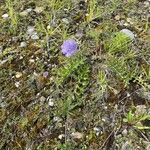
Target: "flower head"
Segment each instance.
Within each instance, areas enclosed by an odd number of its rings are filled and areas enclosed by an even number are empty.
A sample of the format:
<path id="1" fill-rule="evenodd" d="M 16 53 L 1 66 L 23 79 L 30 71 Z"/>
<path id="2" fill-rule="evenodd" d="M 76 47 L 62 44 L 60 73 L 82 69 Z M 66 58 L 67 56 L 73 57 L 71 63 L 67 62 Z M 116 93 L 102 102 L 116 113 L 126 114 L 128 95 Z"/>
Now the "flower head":
<path id="1" fill-rule="evenodd" d="M 78 46 L 75 40 L 71 39 L 67 39 L 69 40 L 65 40 L 61 46 L 62 53 L 66 56 L 68 57 L 75 53 L 77 50 L 77 46 Z"/>
<path id="2" fill-rule="evenodd" d="M 44 72 L 43 73 L 43 77 L 47 78 L 49 74 L 49 73 L 50 72 L 46 71 Z"/>

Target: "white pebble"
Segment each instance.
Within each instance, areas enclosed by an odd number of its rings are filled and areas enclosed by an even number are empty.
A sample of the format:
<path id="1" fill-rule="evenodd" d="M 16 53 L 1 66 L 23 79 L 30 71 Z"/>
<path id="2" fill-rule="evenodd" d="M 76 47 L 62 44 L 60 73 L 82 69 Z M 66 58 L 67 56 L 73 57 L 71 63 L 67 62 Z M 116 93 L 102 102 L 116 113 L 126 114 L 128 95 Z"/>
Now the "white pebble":
<path id="1" fill-rule="evenodd" d="M 20 82 L 15 82 L 15 86 L 18 88 L 20 84 Z"/>
<path id="2" fill-rule="evenodd" d="M 51 100 L 50 98 L 48 103 L 50 107 L 54 106 L 54 103 L 52 99 Z"/>
<path id="3" fill-rule="evenodd" d="M 31 39 L 36 40 L 40 39 L 39 38 L 36 32 L 32 35 L 31 34 Z"/>
<path id="4" fill-rule="evenodd" d="M 128 29 L 123 29 L 119 32 L 121 32 L 125 34 L 132 39 L 136 38 L 135 37 L 134 33 Z"/>
<path id="5" fill-rule="evenodd" d="M 4 19 L 6 19 L 10 16 L 7 14 L 3 14 L 2 17 Z"/>
<path id="6" fill-rule="evenodd" d="M 18 78 L 22 77 L 23 74 L 20 72 L 16 72 L 16 73 L 15 77 Z"/>
<path id="7" fill-rule="evenodd" d="M 36 7 L 34 10 L 35 12 L 39 14 L 43 12 L 44 8 L 42 7 Z"/>
<path id="8" fill-rule="evenodd" d="M 28 13 L 32 11 L 32 8 L 29 8 L 25 10 L 28 12 Z"/>
<path id="9" fill-rule="evenodd" d="M 21 42 L 19 47 L 24 48 L 22 47 L 26 47 L 27 43 L 26 45 L 26 42 Z"/>
<path id="10" fill-rule="evenodd" d="M 28 26 L 27 29 L 27 34 L 32 35 L 33 34 L 35 29 L 34 28 L 33 26 Z"/>
<path id="11" fill-rule="evenodd" d="M 60 134 L 58 137 L 60 140 L 64 137 L 66 136 L 64 134 Z"/>

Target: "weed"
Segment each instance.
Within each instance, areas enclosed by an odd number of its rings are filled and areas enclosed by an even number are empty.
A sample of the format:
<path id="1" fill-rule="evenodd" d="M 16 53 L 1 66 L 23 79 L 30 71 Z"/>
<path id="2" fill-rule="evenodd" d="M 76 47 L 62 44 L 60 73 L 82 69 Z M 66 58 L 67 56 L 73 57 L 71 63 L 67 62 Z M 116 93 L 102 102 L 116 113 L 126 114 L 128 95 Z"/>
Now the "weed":
<path id="1" fill-rule="evenodd" d="M 11 0 L 6 0 L 6 8 L 8 9 L 8 13 L 10 17 L 11 22 L 9 23 L 11 23 L 11 27 L 9 28 L 11 32 L 16 32 L 18 25 L 18 19 L 17 14 L 14 9 L 13 4 Z"/>
<path id="2" fill-rule="evenodd" d="M 148 126 L 144 126 L 141 122 L 146 120 L 150 120 L 150 115 L 145 113 L 146 114 L 141 114 L 135 115 L 131 110 L 125 115 L 125 119 L 124 117 L 123 121 L 128 123 L 134 127 L 138 129 L 142 129 L 140 130 L 146 129 L 150 129 L 150 127 Z"/>
<path id="3" fill-rule="evenodd" d="M 76 55 L 76 56 L 70 58 L 66 58 L 66 62 L 63 66 L 58 69 L 54 69 L 54 72 L 57 76 L 55 82 L 56 80 L 56 83 L 58 86 L 62 84 L 63 81 L 73 73 L 76 71 L 74 70 L 77 70 L 79 66 L 84 64 L 85 60 L 85 58 L 80 55 Z"/>

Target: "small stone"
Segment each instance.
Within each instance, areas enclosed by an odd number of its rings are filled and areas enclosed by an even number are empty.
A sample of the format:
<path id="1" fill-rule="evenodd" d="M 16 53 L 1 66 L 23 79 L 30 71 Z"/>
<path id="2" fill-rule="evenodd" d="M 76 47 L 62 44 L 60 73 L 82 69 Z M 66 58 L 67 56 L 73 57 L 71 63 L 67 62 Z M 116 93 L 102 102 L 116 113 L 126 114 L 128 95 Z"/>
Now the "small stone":
<path id="1" fill-rule="evenodd" d="M 63 120 L 59 117 L 55 116 L 53 119 L 54 122 L 59 122 Z"/>
<path id="2" fill-rule="evenodd" d="M 82 30 L 78 30 L 75 35 L 77 38 L 81 38 L 83 35 L 83 31 Z"/>
<path id="3" fill-rule="evenodd" d="M 43 102 L 47 99 L 43 96 L 41 96 L 40 99 L 41 102 Z"/>
<path id="4" fill-rule="evenodd" d="M 18 88 L 20 84 L 20 82 L 15 82 L 15 86 Z"/>
<path id="5" fill-rule="evenodd" d="M 34 63 L 36 61 L 34 59 L 30 59 L 29 61 L 30 63 Z"/>
<path id="6" fill-rule="evenodd" d="M 100 132 L 102 130 L 98 127 L 94 127 L 93 130 L 97 132 Z"/>
<path id="7" fill-rule="evenodd" d="M 49 99 L 48 105 L 51 107 L 55 106 L 54 105 L 53 99 Z"/>
<path id="8" fill-rule="evenodd" d="M 83 138 L 83 134 L 79 132 L 74 132 L 71 134 L 72 138 L 76 139 L 80 139 Z"/>
<path id="9" fill-rule="evenodd" d="M 39 14 L 43 12 L 44 8 L 42 7 L 36 7 L 34 10 L 35 12 Z"/>
<path id="10" fill-rule="evenodd" d="M 122 132 L 122 133 L 125 137 L 128 133 L 127 129 L 124 129 Z"/>
<path id="11" fill-rule="evenodd" d="M 64 137 L 66 136 L 64 134 L 60 134 L 58 137 L 60 140 Z"/>
<path id="12" fill-rule="evenodd" d="M 15 77 L 18 78 L 19 78 L 23 75 L 22 74 L 21 72 L 16 72 L 16 73 Z"/>
<path id="13" fill-rule="evenodd" d="M 51 27 L 49 24 L 47 27 L 48 31 Z"/>
<path id="14" fill-rule="evenodd" d="M 22 48 L 27 46 L 26 42 L 21 42 L 19 47 L 21 47 Z"/>
<path id="15" fill-rule="evenodd" d="M 31 34 L 31 39 L 36 40 L 40 39 L 39 38 L 39 37 L 36 32 L 32 35 Z"/>
<path id="16" fill-rule="evenodd" d="M 4 19 L 6 19 L 10 16 L 7 14 L 8 13 L 2 15 L 3 20 Z"/>
<path id="17" fill-rule="evenodd" d="M 69 20 L 67 18 L 63 18 L 62 21 L 63 22 L 66 24 L 69 24 Z"/>
<path id="18" fill-rule="evenodd" d="M 32 35 L 34 32 L 35 28 L 32 26 L 28 26 L 27 29 L 27 34 Z"/>
<path id="19" fill-rule="evenodd" d="M 147 1 L 144 2 L 145 7 L 149 7 L 150 5 L 150 3 Z"/>
<path id="20" fill-rule="evenodd" d="M 136 38 L 135 37 L 134 33 L 128 29 L 121 29 L 123 30 L 119 31 L 123 33 L 132 39 Z"/>
<path id="21" fill-rule="evenodd" d="M 116 15 L 115 18 L 115 20 L 120 20 L 120 16 L 118 15 Z"/>
<path id="22" fill-rule="evenodd" d="M 32 8 L 29 8 L 25 10 L 28 12 L 29 14 L 32 10 Z"/>

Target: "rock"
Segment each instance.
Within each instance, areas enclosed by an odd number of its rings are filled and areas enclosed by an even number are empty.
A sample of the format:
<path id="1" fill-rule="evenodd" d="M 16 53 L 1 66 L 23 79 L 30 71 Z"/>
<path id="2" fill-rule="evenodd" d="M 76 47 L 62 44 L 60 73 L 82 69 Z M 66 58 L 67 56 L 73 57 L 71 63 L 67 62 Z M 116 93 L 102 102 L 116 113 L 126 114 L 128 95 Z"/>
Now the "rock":
<path id="1" fill-rule="evenodd" d="M 43 12 L 44 8 L 42 7 L 36 7 L 34 10 L 35 12 L 39 14 Z"/>
<path id="2" fill-rule="evenodd" d="M 32 8 L 29 8 L 25 10 L 28 12 L 29 14 L 32 10 Z"/>
<path id="3" fill-rule="evenodd" d="M 134 33 L 128 29 L 123 29 L 119 32 L 121 32 L 128 36 L 129 38 L 133 40 L 135 37 Z"/>
<path id="4" fill-rule="evenodd" d="M 43 96 L 41 96 L 40 99 L 41 102 L 43 102 L 47 99 Z"/>
<path id="5" fill-rule="evenodd" d="M 69 20 L 67 18 L 63 18 L 62 21 L 63 22 L 66 24 L 69 24 Z"/>
<path id="6" fill-rule="evenodd" d="M 7 14 L 8 13 L 2 15 L 3 20 L 4 19 L 6 19 L 10 16 Z"/>
<path id="7" fill-rule="evenodd" d="M 55 106 L 54 105 L 53 99 L 49 99 L 48 105 L 51 107 Z"/>
<path id="8" fill-rule="evenodd" d="M 26 42 L 21 42 L 19 47 L 21 47 L 22 48 L 27 46 Z"/>
<path id="9" fill-rule="evenodd" d="M 31 39 L 36 40 L 40 39 L 39 38 L 39 37 L 36 32 L 31 35 Z"/>
<path id="10" fill-rule="evenodd" d="M 19 78 L 23 75 L 22 74 L 21 72 L 16 72 L 16 73 L 15 77 L 18 78 Z"/>
<path id="11" fill-rule="evenodd" d="M 33 59 L 29 59 L 29 61 L 30 63 L 34 63 L 36 61 Z"/>
<path id="12" fill-rule="evenodd" d="M 78 30 L 75 35 L 75 37 L 80 38 L 83 36 L 83 31 L 82 30 Z"/>
<path id="13" fill-rule="evenodd" d="M 93 130 L 95 131 L 97 136 L 99 135 L 102 130 L 102 128 L 100 127 L 94 127 Z"/>
<path id="14" fill-rule="evenodd" d="M 64 137 L 66 136 L 64 134 L 60 134 L 58 137 L 60 140 Z"/>
<path id="15" fill-rule="evenodd" d="M 149 7 L 150 6 L 150 2 L 146 1 L 144 3 L 145 7 Z"/>
<path id="16" fill-rule="evenodd" d="M 115 18 L 115 20 L 120 20 L 120 16 L 118 15 L 116 15 Z"/>
<path id="17" fill-rule="evenodd" d="M 15 82 L 15 86 L 18 88 L 20 84 L 20 82 Z"/>
<path id="18" fill-rule="evenodd" d="M 32 35 L 34 33 L 35 29 L 33 26 L 28 26 L 27 29 L 27 34 Z"/>
<path id="19" fill-rule="evenodd" d="M 122 132 L 122 133 L 125 137 L 128 133 L 127 129 L 124 129 Z"/>
<path id="20" fill-rule="evenodd" d="M 79 132 L 74 132 L 71 134 L 72 138 L 76 139 L 80 139 L 83 138 L 83 134 Z"/>

